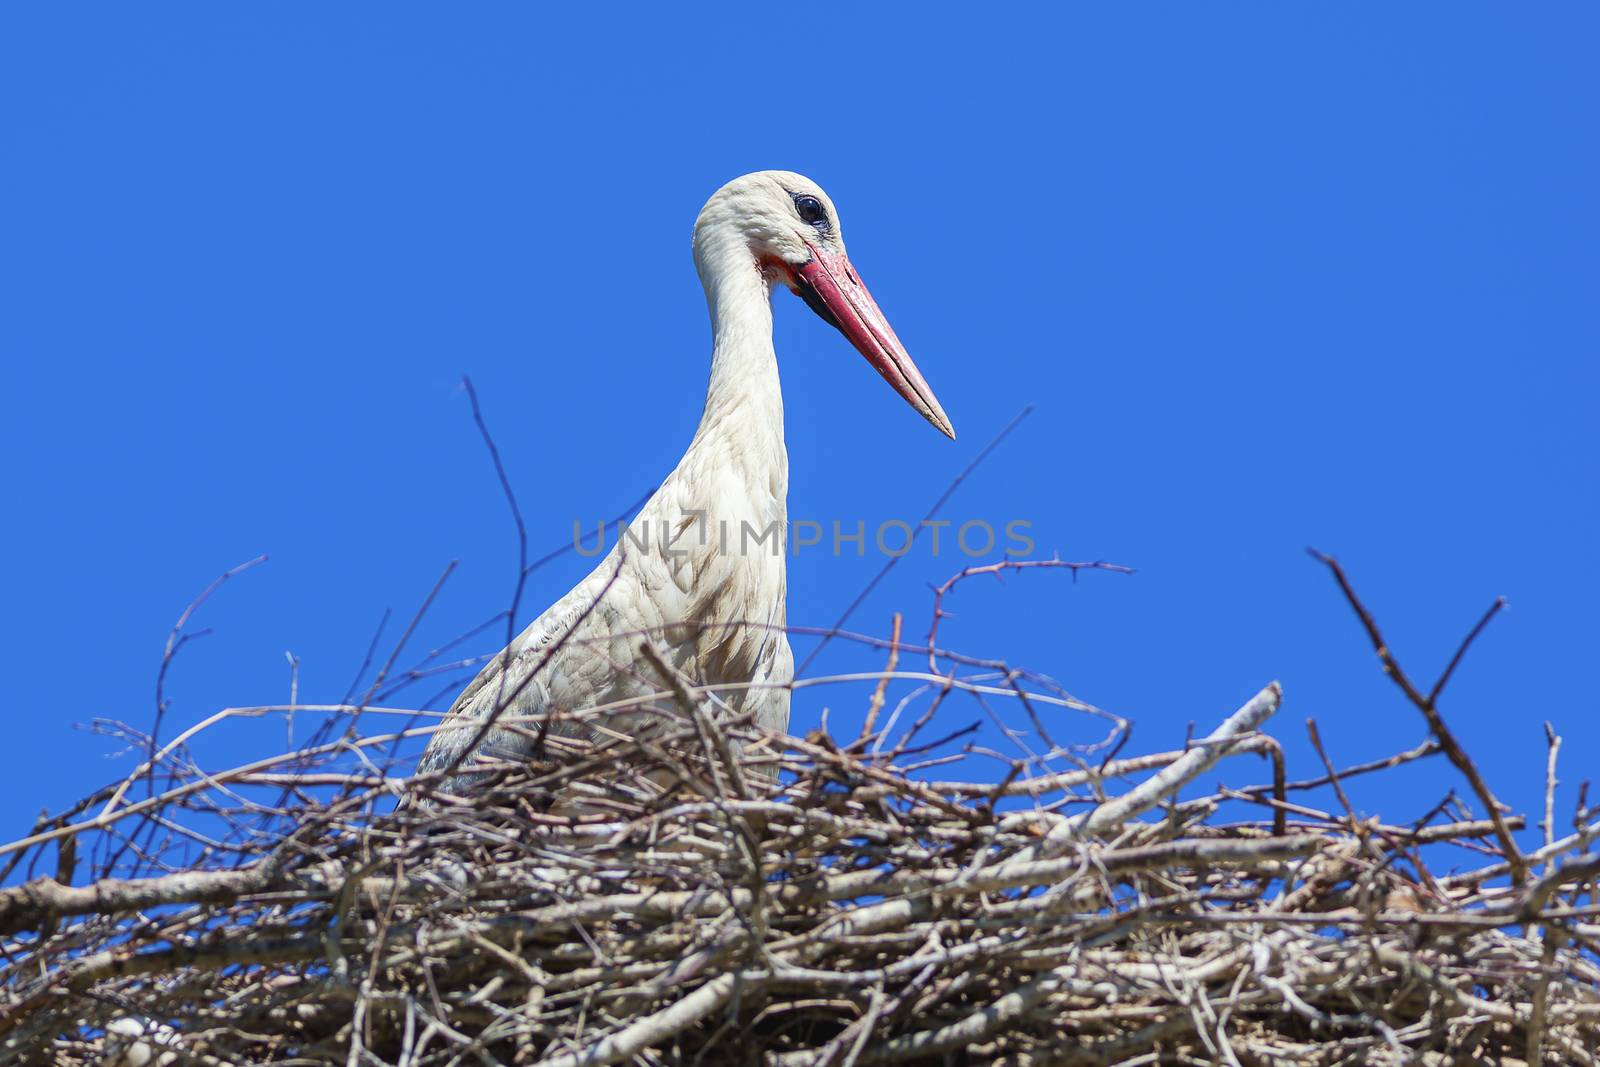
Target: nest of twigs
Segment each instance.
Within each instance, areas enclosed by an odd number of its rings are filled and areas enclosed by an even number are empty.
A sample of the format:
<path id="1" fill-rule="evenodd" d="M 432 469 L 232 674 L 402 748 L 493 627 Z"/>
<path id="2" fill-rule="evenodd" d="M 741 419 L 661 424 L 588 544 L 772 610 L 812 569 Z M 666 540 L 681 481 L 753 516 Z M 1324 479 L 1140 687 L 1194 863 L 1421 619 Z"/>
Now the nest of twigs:
<path id="1" fill-rule="evenodd" d="M 591 747 L 551 736 L 545 763 L 495 770 L 472 797 L 439 796 L 378 766 L 385 738 L 347 737 L 222 773 L 167 766 L 158 785 L 138 776 L 6 849 L 13 859 L 58 868 L 0 894 L 5 959 L 0 1059 L 20 1063 L 391 1064 L 1208 1064 L 1593 1063 L 1600 1034 L 1600 969 L 1596 963 L 1594 822 L 1563 838 L 1522 853 L 1512 837 L 1523 825 L 1482 796 L 1484 819 L 1445 804 L 1409 824 L 1358 818 L 1347 809 L 1345 781 L 1460 749 L 1439 722 L 1429 741 L 1385 760 L 1286 782 L 1277 745 L 1262 729 L 1281 699 L 1272 684 L 1205 736 L 1174 750 L 1135 757 L 1055 758 L 1075 765 L 1046 774 L 1025 758 L 1000 780 L 959 781 L 963 767 L 876 730 L 882 683 L 860 738 L 775 741 L 716 718 L 712 698 L 685 684 L 663 685 L 655 737 Z M 1025 685 L 965 682 L 954 672 L 924 692 L 931 705 L 963 689 L 1049 700 Z M 1305 791 L 1333 786 L 1340 806 L 1307 807 Z M 75 850 L 95 857 L 88 879 L 75 879 Z"/>

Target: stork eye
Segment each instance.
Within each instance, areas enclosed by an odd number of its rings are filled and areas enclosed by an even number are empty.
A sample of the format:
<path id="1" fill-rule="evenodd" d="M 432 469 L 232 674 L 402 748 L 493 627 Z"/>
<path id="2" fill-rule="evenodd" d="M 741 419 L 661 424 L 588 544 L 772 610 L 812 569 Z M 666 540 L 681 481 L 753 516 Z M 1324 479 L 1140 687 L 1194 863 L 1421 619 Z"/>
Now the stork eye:
<path id="1" fill-rule="evenodd" d="M 795 205 L 801 219 L 809 225 L 827 225 L 827 213 L 820 201 L 815 197 L 807 195 L 795 196 Z"/>

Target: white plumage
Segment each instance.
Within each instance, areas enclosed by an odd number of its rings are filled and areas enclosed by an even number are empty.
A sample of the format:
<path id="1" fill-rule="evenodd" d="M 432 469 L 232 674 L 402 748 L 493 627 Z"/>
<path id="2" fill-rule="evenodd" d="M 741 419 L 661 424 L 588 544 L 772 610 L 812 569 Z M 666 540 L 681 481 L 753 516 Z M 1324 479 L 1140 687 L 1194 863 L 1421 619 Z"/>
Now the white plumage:
<path id="1" fill-rule="evenodd" d="M 731 714 L 752 713 L 758 726 L 781 733 L 787 726 L 793 662 L 785 631 L 787 462 L 778 369 L 772 341 L 771 289 L 782 281 L 842 332 L 903 396 L 941 431 L 953 437 L 949 421 L 850 265 L 831 202 L 816 184 L 795 173 L 768 170 L 740 177 L 716 191 L 695 224 L 693 251 L 713 322 L 713 354 L 704 414 L 688 450 L 611 551 L 586 578 L 527 627 L 462 693 L 427 746 L 419 771 L 447 773 L 445 788 L 461 792 L 493 761 L 526 759 L 544 721 L 556 736 L 627 734 L 642 726 L 640 706 L 573 716 L 661 691 L 663 681 L 639 655 L 640 641 L 651 639 L 664 660 L 694 685 L 730 685 L 715 694 Z"/>

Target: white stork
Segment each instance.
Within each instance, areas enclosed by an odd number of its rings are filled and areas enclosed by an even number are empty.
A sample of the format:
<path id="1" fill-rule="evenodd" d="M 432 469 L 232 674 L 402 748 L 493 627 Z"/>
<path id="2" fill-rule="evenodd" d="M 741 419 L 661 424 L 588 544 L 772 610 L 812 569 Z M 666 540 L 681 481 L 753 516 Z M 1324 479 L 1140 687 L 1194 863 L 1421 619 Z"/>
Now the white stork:
<path id="1" fill-rule="evenodd" d="M 752 713 L 757 726 L 780 733 L 788 726 L 793 660 L 785 632 L 787 464 L 779 377 L 772 336 L 771 292 L 776 282 L 785 284 L 847 338 L 904 399 L 945 435 L 955 437 L 950 421 L 846 257 L 837 214 L 826 193 L 796 172 L 764 171 L 739 177 L 720 188 L 703 207 L 694 227 L 692 254 L 709 304 L 713 342 L 709 387 L 700 424 L 687 451 L 608 555 L 580 583 L 534 621 L 464 689 L 431 739 L 418 770 L 446 773 L 444 788 L 461 793 L 493 762 L 526 760 L 535 747 L 541 720 L 557 737 L 627 734 L 641 725 L 639 705 L 580 725 L 567 719 L 574 712 L 647 696 L 662 689 L 660 676 L 638 659 L 641 639 L 650 638 L 665 661 L 694 685 L 738 684 L 717 694 L 730 714 Z"/>

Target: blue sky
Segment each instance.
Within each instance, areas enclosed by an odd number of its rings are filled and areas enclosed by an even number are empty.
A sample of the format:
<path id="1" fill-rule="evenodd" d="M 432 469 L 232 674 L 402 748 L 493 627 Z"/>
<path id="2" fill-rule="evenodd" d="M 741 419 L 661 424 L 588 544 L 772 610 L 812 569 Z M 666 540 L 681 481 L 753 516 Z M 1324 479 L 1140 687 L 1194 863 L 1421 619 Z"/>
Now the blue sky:
<path id="1" fill-rule="evenodd" d="M 1298 772 L 1314 769 L 1302 722 L 1313 715 L 1338 762 L 1382 756 L 1421 739 L 1422 722 L 1382 678 L 1361 633 L 1307 544 L 1339 555 L 1413 674 L 1429 681 L 1495 595 L 1510 599 L 1455 678 L 1442 708 L 1501 795 L 1528 811 L 1539 796 L 1546 718 L 1567 737 L 1560 820 L 1600 750 L 1593 683 L 1600 579 L 1595 425 L 1600 152 L 1593 134 L 1598 14 L 1582 4 L 1251 5 L 860 8 L 848 16 L 770 4 L 591 13 L 506 3 L 464 6 L 10 5 L 0 15 L 5 411 L 10 761 L 0 788 L 0 830 L 8 837 L 133 765 L 117 742 L 78 727 L 99 716 L 149 725 L 162 642 L 182 607 L 221 571 L 264 552 L 271 558 L 207 602 L 169 680 L 169 733 L 225 706 L 285 701 L 293 651 L 304 701 L 341 698 L 386 607 L 392 641 L 450 560 L 460 560 L 409 649 L 421 653 L 506 605 L 516 565 L 516 537 L 458 381 L 473 376 L 539 552 L 628 505 L 673 467 L 699 417 L 710 343 L 687 240 L 697 208 L 727 178 L 779 166 L 814 176 L 837 201 L 853 258 L 962 434 L 953 445 L 920 421 L 828 327 L 780 293 L 776 331 L 785 389 L 793 517 L 915 521 L 977 450 L 1027 403 L 1036 410 L 953 497 L 946 518 L 1029 522 L 1039 553 L 1135 566 L 1135 576 L 1032 574 L 962 585 L 941 635 L 953 647 L 1048 672 L 1081 697 L 1136 721 L 1131 752 L 1175 746 L 1278 678 L 1289 696 L 1274 726 Z M 882 561 L 814 552 L 791 561 L 791 622 L 828 625 Z M 896 609 L 921 636 L 935 583 L 968 561 L 919 549 L 865 603 L 853 625 L 882 634 Z M 1351 789 L 1359 805 L 1398 820 L 1420 813 L 1458 779 L 1440 762 Z M 282 743 L 282 725 L 226 730 L 200 748 L 207 762 L 236 762 Z M 569 557 L 536 573 L 523 603 L 536 614 L 588 567 Z M 859 718 L 862 692 L 838 693 L 835 723 Z M 797 700 L 795 729 L 815 726 L 820 704 Z M 838 647 L 815 670 L 859 663 Z"/>

